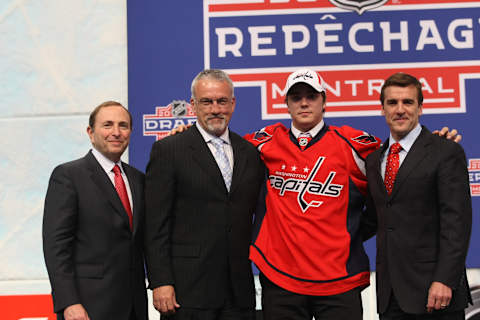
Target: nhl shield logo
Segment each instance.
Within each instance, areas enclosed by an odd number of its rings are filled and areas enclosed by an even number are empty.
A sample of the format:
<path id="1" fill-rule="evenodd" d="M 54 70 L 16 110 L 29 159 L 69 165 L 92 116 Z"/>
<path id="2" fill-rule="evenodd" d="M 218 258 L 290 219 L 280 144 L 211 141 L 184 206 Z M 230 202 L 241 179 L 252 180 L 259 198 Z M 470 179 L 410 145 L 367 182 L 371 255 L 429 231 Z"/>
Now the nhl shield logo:
<path id="1" fill-rule="evenodd" d="M 358 14 L 362 14 L 365 11 L 373 9 L 381 6 L 387 2 L 389 0 L 329 0 L 332 4 L 340 8 L 348 10 L 352 10 L 357 11 Z"/>
<path id="2" fill-rule="evenodd" d="M 308 138 L 304 137 L 300 137 L 298 141 L 299 141 L 299 145 L 302 147 L 305 147 L 308 143 L 309 142 Z"/>
<path id="3" fill-rule="evenodd" d="M 186 105 L 187 105 L 186 101 L 182 100 L 173 100 L 171 104 L 172 106 L 172 113 L 174 117 L 181 117 L 185 116 L 187 112 L 187 108 Z"/>

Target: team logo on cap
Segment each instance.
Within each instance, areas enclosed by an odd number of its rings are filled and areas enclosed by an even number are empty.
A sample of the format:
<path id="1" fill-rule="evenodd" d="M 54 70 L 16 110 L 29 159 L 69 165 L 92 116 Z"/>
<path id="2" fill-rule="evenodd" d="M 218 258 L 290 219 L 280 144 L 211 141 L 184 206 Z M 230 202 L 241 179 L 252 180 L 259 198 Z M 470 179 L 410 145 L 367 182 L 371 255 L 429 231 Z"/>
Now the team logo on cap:
<path id="1" fill-rule="evenodd" d="M 303 80 L 307 81 L 309 80 L 313 81 L 314 80 L 314 76 L 308 71 L 306 71 L 306 72 L 298 74 L 297 75 L 293 77 L 294 82 L 295 81 L 300 78 Z"/>
<path id="2" fill-rule="evenodd" d="M 329 0 L 332 4 L 340 8 L 356 11 L 358 14 L 362 14 L 364 11 L 373 9 L 381 6 L 387 2 L 389 0 Z"/>

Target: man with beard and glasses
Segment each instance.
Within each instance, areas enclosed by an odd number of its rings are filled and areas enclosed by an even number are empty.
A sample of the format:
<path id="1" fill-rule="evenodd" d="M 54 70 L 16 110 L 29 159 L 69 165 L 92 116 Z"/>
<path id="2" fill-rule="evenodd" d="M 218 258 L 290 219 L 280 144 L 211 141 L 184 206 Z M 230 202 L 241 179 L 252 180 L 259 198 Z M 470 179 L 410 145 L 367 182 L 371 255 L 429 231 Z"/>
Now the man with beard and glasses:
<path id="1" fill-rule="evenodd" d="M 264 167 L 255 147 L 227 128 L 235 106 L 235 100 L 232 82 L 227 74 L 220 70 L 204 70 L 194 78 L 191 88 L 191 103 L 197 115 L 197 123 L 182 134 L 168 137 L 153 144 L 146 172 L 146 258 L 150 287 L 153 291 L 153 304 L 158 311 L 175 319 L 191 319 L 194 314 L 196 319 L 254 319 L 255 296 L 252 270 L 248 257 L 252 231 L 252 220 L 261 184 L 264 178 Z"/>

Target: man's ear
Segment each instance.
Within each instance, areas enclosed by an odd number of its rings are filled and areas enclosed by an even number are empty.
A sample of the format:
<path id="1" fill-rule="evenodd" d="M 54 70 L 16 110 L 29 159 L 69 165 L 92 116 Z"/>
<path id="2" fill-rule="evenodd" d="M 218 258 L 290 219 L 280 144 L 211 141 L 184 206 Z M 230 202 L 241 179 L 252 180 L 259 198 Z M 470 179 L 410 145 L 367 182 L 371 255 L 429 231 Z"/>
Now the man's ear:
<path id="1" fill-rule="evenodd" d="M 89 126 L 88 125 L 86 131 L 89 136 L 90 139 L 92 143 L 94 142 L 93 135 L 93 128 Z"/>
<path id="2" fill-rule="evenodd" d="M 190 100 L 190 105 L 191 105 L 193 110 L 195 113 L 196 115 L 196 106 L 195 101 L 192 97 Z"/>
<path id="3" fill-rule="evenodd" d="M 287 106 L 287 111 L 290 115 L 291 114 L 288 103 L 288 97 L 285 97 L 285 103 Z"/>
<path id="4" fill-rule="evenodd" d="M 234 112 L 236 104 L 236 98 L 234 97 L 232 97 L 232 112 Z"/>

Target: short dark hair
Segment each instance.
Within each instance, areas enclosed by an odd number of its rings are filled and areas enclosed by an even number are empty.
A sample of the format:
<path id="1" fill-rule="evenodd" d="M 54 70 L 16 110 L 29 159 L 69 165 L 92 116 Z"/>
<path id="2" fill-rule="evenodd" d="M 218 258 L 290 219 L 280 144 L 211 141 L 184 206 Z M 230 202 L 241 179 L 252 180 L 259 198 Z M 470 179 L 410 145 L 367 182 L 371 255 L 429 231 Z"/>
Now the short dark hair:
<path id="1" fill-rule="evenodd" d="M 94 129 L 94 126 L 98 112 L 103 108 L 111 106 L 119 106 L 123 108 L 127 113 L 129 117 L 130 123 L 130 130 L 132 127 L 132 116 L 128 109 L 118 102 L 114 101 L 105 101 L 96 107 L 91 113 L 89 117 L 89 124 L 90 128 Z"/>
<path id="2" fill-rule="evenodd" d="M 422 85 L 417 78 L 411 75 L 401 72 L 399 72 L 392 75 L 386 80 L 381 89 L 380 100 L 382 106 L 384 105 L 385 95 L 385 91 L 387 87 L 394 86 L 403 87 L 414 86 L 417 90 L 417 98 L 419 106 L 423 105 L 423 100 Z"/>

